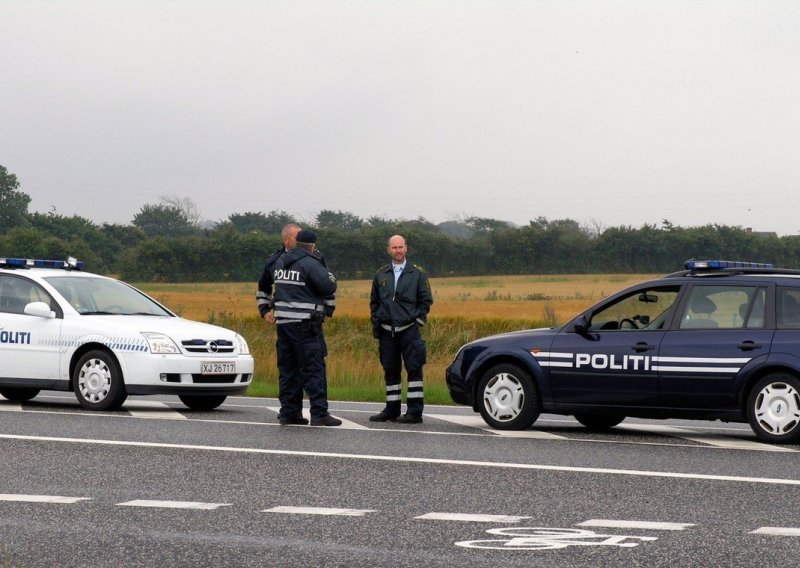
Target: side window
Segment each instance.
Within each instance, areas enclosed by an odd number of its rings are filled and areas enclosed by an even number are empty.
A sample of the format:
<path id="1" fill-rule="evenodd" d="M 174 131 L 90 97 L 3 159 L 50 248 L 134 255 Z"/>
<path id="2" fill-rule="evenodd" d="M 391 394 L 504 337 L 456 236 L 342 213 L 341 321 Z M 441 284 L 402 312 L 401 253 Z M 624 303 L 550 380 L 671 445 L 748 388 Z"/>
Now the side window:
<path id="1" fill-rule="evenodd" d="M 766 292 L 764 288 L 752 286 L 713 286 L 697 285 L 692 288 L 690 296 L 683 313 L 680 324 L 680 329 L 712 329 L 721 328 L 726 329 L 759 328 L 763 327 L 765 318 L 765 302 Z"/>
<path id="2" fill-rule="evenodd" d="M 26 305 L 31 302 L 39 301 L 47 303 L 53 309 L 54 302 L 46 291 L 37 284 L 24 278 L 6 275 L 0 275 L 0 312 L 22 314 Z"/>
<path id="3" fill-rule="evenodd" d="M 778 288 L 777 303 L 777 320 L 779 328 L 800 329 L 800 289 L 790 288 Z"/>
<path id="4" fill-rule="evenodd" d="M 615 330 L 626 331 L 638 329 L 662 329 L 667 321 L 671 307 L 674 303 L 680 290 L 680 286 L 666 286 L 648 289 L 641 289 L 610 304 L 605 306 L 593 314 L 590 322 L 589 329 L 594 331 L 605 330 Z"/>

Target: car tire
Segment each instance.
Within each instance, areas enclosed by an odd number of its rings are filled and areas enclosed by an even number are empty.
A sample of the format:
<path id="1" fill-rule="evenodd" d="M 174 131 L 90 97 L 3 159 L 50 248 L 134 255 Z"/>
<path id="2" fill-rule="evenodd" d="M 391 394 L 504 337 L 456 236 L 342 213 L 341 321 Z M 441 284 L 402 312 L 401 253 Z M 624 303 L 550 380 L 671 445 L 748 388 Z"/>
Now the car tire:
<path id="1" fill-rule="evenodd" d="M 478 386 L 479 410 L 485 422 L 493 428 L 503 430 L 520 430 L 525 429 L 532 425 L 538 417 L 541 411 L 541 405 L 536 387 L 530 374 L 514 364 L 500 364 L 492 367 L 483 374 Z"/>
<path id="2" fill-rule="evenodd" d="M 101 350 L 93 350 L 84 354 L 79 360 L 73 372 L 73 389 L 78 400 L 82 407 L 92 410 L 111 410 L 119 408 L 124 402 L 127 397 L 122 373 L 116 360 L 109 352 Z"/>
<path id="3" fill-rule="evenodd" d="M 212 410 L 220 406 L 226 399 L 228 395 L 214 395 L 210 396 L 196 395 L 178 395 L 184 405 L 193 410 L 202 411 Z"/>
<path id="4" fill-rule="evenodd" d="M 747 414 L 750 425 L 758 438 L 767 443 L 778 444 L 794 443 L 800 440 L 800 380 L 796 377 L 788 374 L 777 373 L 766 376 L 755 384 L 749 394 L 747 402 Z"/>
<path id="5" fill-rule="evenodd" d="M 626 418 L 624 415 L 614 414 L 575 414 L 574 416 L 577 421 L 589 430 L 596 431 L 605 431 L 621 423 Z"/>
<path id="6" fill-rule="evenodd" d="M 10 401 L 21 402 L 29 401 L 39 394 L 40 390 L 36 388 L 16 387 L 5 387 L 0 390 L 0 395 L 1 395 Z"/>

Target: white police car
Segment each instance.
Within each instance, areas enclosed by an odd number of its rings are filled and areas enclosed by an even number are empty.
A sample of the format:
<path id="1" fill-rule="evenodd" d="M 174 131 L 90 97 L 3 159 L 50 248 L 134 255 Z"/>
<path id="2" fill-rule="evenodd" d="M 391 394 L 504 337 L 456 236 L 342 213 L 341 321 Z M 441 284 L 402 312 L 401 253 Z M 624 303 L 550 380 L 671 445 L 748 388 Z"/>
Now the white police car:
<path id="1" fill-rule="evenodd" d="M 237 333 L 220 327 L 182 319 L 142 292 L 118 280 L 81 271 L 84 264 L 73 259 L 61 261 L 0 258 L 0 394 L 9 400 L 24 401 L 34 397 L 42 390 L 73 390 L 82 407 L 97 410 L 117 409 L 129 394 L 176 394 L 190 409 L 209 410 L 220 405 L 228 395 L 244 392 L 251 382 L 254 364 L 245 339 Z"/>
<path id="2" fill-rule="evenodd" d="M 800 441 L 800 271 L 775 268 L 767 264 L 718 261 L 686 261 L 686 270 L 630 287 L 593 306 L 562 327 L 502 334 L 474 341 L 462 347 L 445 373 L 449 390 L 454 402 L 473 406 L 490 426 L 500 429 L 527 429 L 542 412 L 574 415 L 579 422 L 592 429 L 609 429 L 628 417 L 716 419 L 733 422 L 749 422 L 758 438 L 774 444 Z"/>

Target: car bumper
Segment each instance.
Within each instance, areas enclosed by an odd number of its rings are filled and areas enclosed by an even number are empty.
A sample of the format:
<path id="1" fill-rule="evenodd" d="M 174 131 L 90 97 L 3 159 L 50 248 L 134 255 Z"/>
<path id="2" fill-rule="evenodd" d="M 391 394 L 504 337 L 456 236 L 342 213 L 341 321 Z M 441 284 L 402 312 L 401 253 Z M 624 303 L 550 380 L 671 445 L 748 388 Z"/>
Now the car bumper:
<path id="1" fill-rule="evenodd" d="M 254 369 L 254 361 L 251 355 L 240 355 L 229 357 L 189 357 L 180 355 L 127 354 L 119 359 L 127 392 L 131 394 L 173 394 L 177 393 L 234 394 L 244 392 L 252 381 Z M 224 363 L 232 363 L 236 366 L 230 374 L 202 374 L 202 366 L 203 362 Z"/>
<path id="2" fill-rule="evenodd" d="M 468 389 L 462 377 L 453 370 L 456 366 L 456 361 L 446 369 L 446 383 L 451 397 L 454 403 L 471 406 L 472 404 L 472 398 L 470 389 Z"/>

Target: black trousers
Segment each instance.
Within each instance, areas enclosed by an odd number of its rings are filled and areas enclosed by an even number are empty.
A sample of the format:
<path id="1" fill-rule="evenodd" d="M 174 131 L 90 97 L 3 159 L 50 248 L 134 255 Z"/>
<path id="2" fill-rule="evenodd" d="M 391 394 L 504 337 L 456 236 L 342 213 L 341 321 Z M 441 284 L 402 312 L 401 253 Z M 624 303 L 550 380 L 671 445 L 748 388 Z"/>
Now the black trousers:
<path id="1" fill-rule="evenodd" d="M 326 366 L 325 359 L 327 350 L 321 325 L 316 331 L 311 322 L 281 324 L 277 325 L 277 359 L 279 371 L 279 398 L 281 405 L 279 417 L 291 418 L 301 415 L 303 390 L 309 398 L 311 418 L 321 418 L 328 415 Z"/>
<path id="2" fill-rule="evenodd" d="M 422 415 L 424 405 L 423 394 L 423 367 L 426 361 L 426 345 L 421 336 L 418 326 L 414 325 L 402 331 L 393 333 L 384 329 L 380 329 L 379 340 L 379 348 L 380 360 L 383 368 L 386 387 L 386 407 L 389 412 L 395 414 L 400 414 L 401 399 L 401 379 L 402 368 L 404 364 L 407 375 L 407 400 L 408 414 L 418 416 Z"/>

